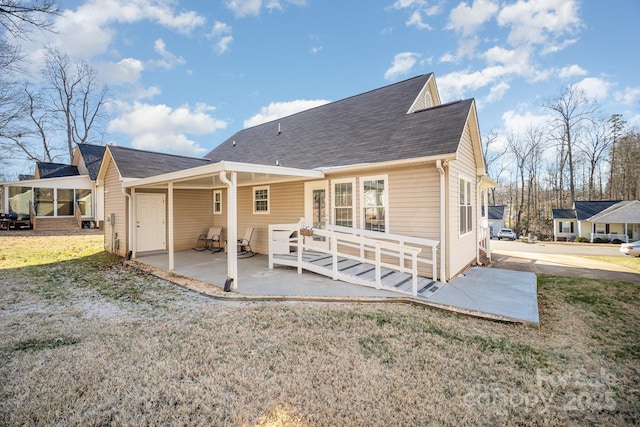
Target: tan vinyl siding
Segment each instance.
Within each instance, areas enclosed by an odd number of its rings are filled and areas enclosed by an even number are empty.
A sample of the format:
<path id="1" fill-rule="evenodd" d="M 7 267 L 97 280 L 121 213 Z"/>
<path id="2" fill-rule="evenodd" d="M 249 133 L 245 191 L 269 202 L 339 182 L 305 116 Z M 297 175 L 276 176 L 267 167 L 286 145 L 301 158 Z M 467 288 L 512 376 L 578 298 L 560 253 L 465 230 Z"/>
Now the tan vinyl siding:
<path id="1" fill-rule="evenodd" d="M 253 187 L 249 186 L 238 188 L 238 237 L 242 237 L 247 227 L 255 227 L 251 246 L 254 251 L 264 254 L 268 254 L 268 224 L 297 223 L 304 214 L 304 182 L 269 184 L 269 214 L 253 214 Z"/>
<path id="2" fill-rule="evenodd" d="M 197 239 L 200 234 L 206 234 L 209 228 L 214 225 L 218 225 L 223 226 L 223 233 L 226 226 L 226 204 L 223 204 L 223 210 L 224 215 L 213 215 L 213 190 L 174 190 L 174 244 L 175 250 L 179 250 L 188 249 L 194 247 Z M 223 203 L 225 195 L 223 191 Z"/>
<path id="3" fill-rule="evenodd" d="M 450 162 L 448 178 L 449 182 L 449 219 L 447 261 L 449 278 L 453 277 L 458 274 L 476 258 L 476 253 L 478 226 L 476 219 L 477 215 L 477 184 L 475 160 L 472 146 L 469 126 L 467 123 L 458 150 L 456 160 Z M 471 192 L 473 223 L 472 232 L 460 235 L 459 210 L 459 181 L 461 177 L 471 181 Z"/>
<path id="4" fill-rule="evenodd" d="M 109 190 L 104 192 L 104 209 L 105 213 L 104 232 L 104 246 L 107 251 L 112 251 L 112 237 L 119 239 L 119 250 L 115 251 L 119 256 L 124 256 L 128 250 L 127 243 L 128 243 L 127 228 L 127 200 L 125 196 L 122 192 L 122 187 L 119 173 L 113 162 L 110 162 L 105 175 L 105 189 Z M 109 223 L 109 217 L 113 212 L 115 215 L 115 227 Z"/>

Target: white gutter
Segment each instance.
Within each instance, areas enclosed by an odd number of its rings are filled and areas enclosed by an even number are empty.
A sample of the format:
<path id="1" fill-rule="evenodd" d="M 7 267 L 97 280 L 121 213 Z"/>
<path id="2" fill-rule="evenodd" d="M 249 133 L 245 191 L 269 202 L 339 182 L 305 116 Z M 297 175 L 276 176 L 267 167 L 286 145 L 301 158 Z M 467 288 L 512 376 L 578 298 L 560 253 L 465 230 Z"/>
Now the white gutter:
<path id="1" fill-rule="evenodd" d="M 237 290 L 238 285 L 237 268 L 237 180 L 237 172 L 231 172 L 231 179 L 227 179 L 227 171 L 224 170 L 219 173 L 220 180 L 228 187 L 227 198 L 227 240 L 226 245 L 227 255 L 228 273 L 227 282 L 231 280 L 230 285 L 232 290 Z M 225 288 L 228 286 L 225 282 Z"/>
<path id="2" fill-rule="evenodd" d="M 445 252 L 446 244 L 446 215 L 447 207 L 446 188 L 445 181 L 446 177 L 445 172 L 443 167 L 447 165 L 447 160 L 443 163 L 439 158 L 435 163 L 440 175 L 440 270 L 440 279 L 442 283 L 447 283 L 446 266 L 446 250 Z"/>

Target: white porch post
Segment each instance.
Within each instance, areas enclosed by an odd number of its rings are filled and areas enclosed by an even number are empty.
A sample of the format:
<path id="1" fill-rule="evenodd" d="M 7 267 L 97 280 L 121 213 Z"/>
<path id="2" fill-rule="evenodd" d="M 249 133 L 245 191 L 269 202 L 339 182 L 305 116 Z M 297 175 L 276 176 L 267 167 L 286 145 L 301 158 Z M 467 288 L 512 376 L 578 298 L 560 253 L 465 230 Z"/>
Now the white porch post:
<path id="1" fill-rule="evenodd" d="M 227 176 L 226 171 L 220 171 L 220 180 L 228 187 L 227 202 L 227 245 L 226 243 L 227 257 L 228 279 L 232 279 L 231 289 L 236 291 L 238 286 L 237 267 L 237 180 L 237 172 L 231 172 L 230 180 Z"/>
<path id="2" fill-rule="evenodd" d="M 168 229 L 169 263 L 169 269 L 170 271 L 174 270 L 174 209 L 173 204 L 174 206 L 173 182 L 168 182 Z"/>
<path id="3" fill-rule="evenodd" d="M 137 203 L 136 188 L 132 186 L 131 191 L 131 196 L 129 200 L 130 211 L 129 214 L 129 218 L 131 218 L 130 235 L 129 242 L 132 246 L 128 249 L 132 251 L 132 257 L 135 258 L 137 251 L 137 231 L 138 227 L 137 212 Z"/>

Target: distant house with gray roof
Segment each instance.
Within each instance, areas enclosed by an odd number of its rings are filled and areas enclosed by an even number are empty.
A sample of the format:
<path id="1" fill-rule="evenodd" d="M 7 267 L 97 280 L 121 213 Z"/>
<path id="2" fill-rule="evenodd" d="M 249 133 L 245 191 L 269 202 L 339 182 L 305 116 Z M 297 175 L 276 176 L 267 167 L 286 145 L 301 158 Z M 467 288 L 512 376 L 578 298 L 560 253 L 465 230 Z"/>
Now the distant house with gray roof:
<path id="1" fill-rule="evenodd" d="M 7 227 L 31 227 L 37 231 L 47 231 L 54 230 L 61 231 L 90 226 L 100 227 L 103 220 L 103 195 L 96 187 L 95 183 L 105 147 L 91 144 L 77 144 L 71 164 L 48 162 L 36 162 L 34 175 L 15 182 L 0 183 L 0 212 L 10 214 L 12 218 L 17 218 Z"/>
<path id="2" fill-rule="evenodd" d="M 600 200 L 602 201 L 575 201 L 572 209 L 553 209 L 552 213 L 554 233 L 554 240 L 572 240 L 579 236 L 592 241 L 596 238 L 611 240 L 631 241 L 640 239 L 640 201 Z"/>
<path id="3" fill-rule="evenodd" d="M 394 238 L 431 243 L 423 252 L 434 259 L 420 269 L 444 282 L 490 255 L 486 222 L 487 189 L 496 185 L 486 174 L 475 101 L 471 99 L 441 104 L 434 75 L 429 73 L 239 131 L 200 159 L 108 146 L 96 182 L 104 188 L 105 215 L 109 220 L 105 226 L 105 248 L 121 255 L 130 252 L 133 257 L 147 253 L 167 252 L 172 270 L 174 251 L 192 248 L 196 237 L 215 224 L 223 228 L 223 240 L 233 241 L 248 228 L 255 228 L 251 245 L 258 253 L 269 253 L 274 247 L 270 230 L 276 224 L 304 224 L 318 230 L 334 227 L 344 233 L 362 234 L 374 239 Z M 237 270 L 234 251 L 229 254 L 229 277 L 237 286 Z M 314 237 L 307 239 L 309 245 L 328 248 L 329 240 Z"/>

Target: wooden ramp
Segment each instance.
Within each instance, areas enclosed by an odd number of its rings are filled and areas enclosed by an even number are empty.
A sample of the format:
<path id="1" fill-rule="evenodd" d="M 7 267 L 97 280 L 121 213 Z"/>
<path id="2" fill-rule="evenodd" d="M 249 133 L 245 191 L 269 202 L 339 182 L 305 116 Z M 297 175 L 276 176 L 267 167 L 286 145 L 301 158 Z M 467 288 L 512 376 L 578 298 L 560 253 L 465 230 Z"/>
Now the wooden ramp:
<path id="1" fill-rule="evenodd" d="M 362 261 L 337 256 L 337 279 L 345 282 L 377 288 L 409 295 L 413 295 L 412 275 L 386 267 L 381 267 L 381 282 L 379 286 L 375 280 L 375 263 Z M 302 261 L 301 268 L 324 276 L 333 277 L 334 273 L 333 256 L 325 253 L 305 250 L 302 254 Z M 429 298 L 444 284 L 424 277 L 418 277 L 417 292 L 418 297 Z M 298 267 L 298 254 L 294 253 L 273 255 L 273 263 L 277 264 Z"/>

